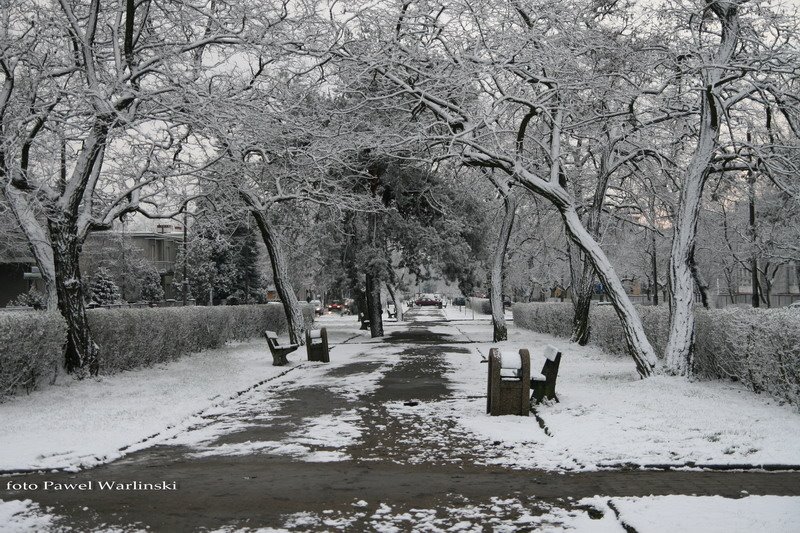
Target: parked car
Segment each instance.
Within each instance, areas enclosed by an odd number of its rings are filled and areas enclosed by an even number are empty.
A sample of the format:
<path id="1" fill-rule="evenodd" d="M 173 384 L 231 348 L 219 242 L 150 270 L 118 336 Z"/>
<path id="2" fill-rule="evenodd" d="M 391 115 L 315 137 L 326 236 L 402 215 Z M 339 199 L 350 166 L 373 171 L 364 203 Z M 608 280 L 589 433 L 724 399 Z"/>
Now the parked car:
<path id="1" fill-rule="evenodd" d="M 440 308 L 442 307 L 442 301 L 438 300 L 431 296 L 422 296 L 414 302 L 416 306 L 436 306 Z"/>
<path id="2" fill-rule="evenodd" d="M 325 310 L 325 309 L 320 300 L 311 300 L 310 305 L 314 306 L 314 311 L 317 316 L 320 316 L 324 314 Z"/>
<path id="3" fill-rule="evenodd" d="M 452 305 L 457 306 L 462 306 L 466 305 L 466 299 L 463 297 L 457 297 L 452 299 Z"/>

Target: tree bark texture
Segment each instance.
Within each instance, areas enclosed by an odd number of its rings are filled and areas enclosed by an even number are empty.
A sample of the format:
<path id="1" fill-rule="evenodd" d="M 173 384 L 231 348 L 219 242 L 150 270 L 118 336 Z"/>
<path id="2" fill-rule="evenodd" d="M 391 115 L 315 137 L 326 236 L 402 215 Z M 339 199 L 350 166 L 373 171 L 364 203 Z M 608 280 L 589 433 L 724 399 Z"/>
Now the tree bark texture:
<path id="1" fill-rule="evenodd" d="M 749 230 L 751 239 L 752 247 L 751 263 L 750 267 L 751 271 L 751 284 L 752 290 L 751 303 L 754 308 L 760 307 L 760 297 L 759 293 L 760 286 L 758 276 L 759 271 L 758 266 L 757 239 L 756 217 L 755 198 L 755 174 L 751 171 L 748 177 L 749 203 L 748 207 L 749 225 Z"/>
<path id="2" fill-rule="evenodd" d="M 653 305 L 658 307 L 659 303 L 658 270 L 657 255 L 656 236 L 655 231 L 651 231 L 651 242 L 652 246 L 651 259 L 651 264 L 653 280 Z"/>
<path id="3" fill-rule="evenodd" d="M 493 325 L 493 342 L 507 341 L 507 328 L 503 303 L 503 273 L 505 257 L 515 218 L 517 202 L 513 192 L 508 192 L 503 198 L 504 213 L 501 227 L 494 253 L 491 274 L 491 282 L 490 301 Z"/>
<path id="4" fill-rule="evenodd" d="M 91 203 L 86 204 L 93 191 L 92 177 L 98 174 L 102 166 L 109 126 L 104 119 L 97 117 L 90 135 L 83 141 L 83 147 L 72 171 L 72 177 L 64 185 L 60 195 L 55 199 L 48 199 L 40 214 L 34 210 L 34 199 L 24 186 L 18 186 L 12 181 L 4 188 L 5 195 L 28 241 L 46 287 L 48 309 L 58 308 L 65 320 L 67 327 L 67 341 L 65 345 L 65 367 L 68 372 L 76 371 L 81 378 L 86 371 L 95 376 L 99 370 L 99 350 L 91 335 L 85 309 L 83 288 L 79 266 L 80 247 L 89 231 L 82 232 L 79 225 L 82 209 L 91 209 Z M 41 221 L 46 216 L 46 224 Z"/>
<path id="5" fill-rule="evenodd" d="M 367 311 L 370 322 L 370 332 L 372 338 L 378 337 L 382 337 L 384 334 L 382 319 L 381 292 L 381 280 L 374 273 L 366 272 L 366 289 Z"/>
<path id="6" fill-rule="evenodd" d="M 695 330 L 695 317 L 694 313 L 695 295 L 694 277 L 692 271 L 692 252 L 694 248 L 704 186 L 708 176 L 711 162 L 718 143 L 720 125 L 725 109 L 719 109 L 718 84 L 725 72 L 724 66 L 729 64 L 737 42 L 739 28 L 737 6 L 731 3 L 715 3 L 710 5 L 710 9 L 719 19 L 722 26 L 721 40 L 715 56 L 708 59 L 710 66 L 704 68 L 702 74 L 703 85 L 700 104 L 701 109 L 698 142 L 688 168 L 681 188 L 669 265 L 670 285 L 670 329 L 666 352 L 666 360 L 669 371 L 677 375 L 688 375 L 691 371 Z"/>
<path id="7" fill-rule="evenodd" d="M 22 231 L 25 235 L 31 249 L 32 254 L 40 271 L 45 287 L 47 310 L 52 311 L 59 309 L 58 300 L 58 292 L 56 286 L 56 278 L 53 251 L 48 234 L 45 232 L 22 192 L 9 185 L 5 193 L 8 203 L 16 218 Z"/>
<path id="8" fill-rule="evenodd" d="M 287 321 L 287 325 L 291 344 L 305 344 L 305 323 L 303 313 L 290 280 L 285 254 L 267 212 L 256 209 L 251 209 L 255 218 L 268 252 L 273 273 L 273 280 L 278 294 L 283 305 Z"/>
<path id="9" fill-rule="evenodd" d="M 708 286 L 701 273 L 697 265 L 695 255 L 695 250 L 693 247 L 690 257 L 690 264 L 693 277 L 701 297 L 701 303 L 705 309 L 710 309 L 708 293 Z"/>
<path id="10" fill-rule="evenodd" d="M 85 307 L 83 285 L 79 265 L 80 245 L 74 221 L 64 220 L 48 220 L 48 226 L 54 261 L 55 282 L 58 298 L 58 307 L 67 324 L 67 341 L 65 347 L 65 366 L 68 372 L 84 373 L 87 369 L 92 376 L 99 372 L 99 348 L 92 338 Z"/>
<path id="11" fill-rule="evenodd" d="M 592 296 L 594 291 L 595 273 L 590 261 L 586 260 L 585 256 L 577 245 L 576 246 L 568 236 L 567 242 L 572 282 L 572 292 L 571 297 L 574 309 L 572 335 L 571 341 L 583 346 L 589 342 L 591 328 L 590 313 Z"/>

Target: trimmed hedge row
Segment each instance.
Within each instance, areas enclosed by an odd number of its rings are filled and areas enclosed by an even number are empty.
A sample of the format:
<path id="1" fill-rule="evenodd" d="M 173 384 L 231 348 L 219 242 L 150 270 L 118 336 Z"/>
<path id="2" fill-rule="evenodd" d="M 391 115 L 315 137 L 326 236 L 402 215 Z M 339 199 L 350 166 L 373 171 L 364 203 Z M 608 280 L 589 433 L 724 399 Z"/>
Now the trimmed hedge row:
<path id="1" fill-rule="evenodd" d="M 491 304 L 489 298 L 468 298 L 466 302 L 466 307 L 475 311 L 475 313 L 491 315 Z"/>
<path id="2" fill-rule="evenodd" d="M 800 405 L 800 312 L 787 309 L 753 309 L 732 307 L 718 310 L 697 310 L 696 337 L 693 371 L 696 376 L 708 378 L 725 378 L 743 382 L 755 392 L 763 392 L 796 405 Z M 533 303 L 513 305 L 514 321 L 517 326 L 561 337 L 571 337 L 573 309 L 570 303 Z M 591 342 L 612 353 L 622 354 L 627 352 L 626 340 L 617 316 L 609 305 L 591 310 Z M 668 338 L 669 313 L 667 307 L 639 306 L 638 310 L 646 333 L 658 356 L 663 358 Z"/>
<path id="3" fill-rule="evenodd" d="M 282 333 L 286 331 L 286 318 L 281 304 L 203 307 L 93 309 L 87 311 L 90 326 L 95 341 L 100 347 L 101 373 L 108 374 L 173 360 L 185 354 L 222 346 L 229 341 L 239 341 L 261 336 L 268 329 Z M 36 312 L 0 312 L 0 399 L 23 389 L 30 390 L 45 377 L 53 377 L 62 363 L 62 349 L 66 336 L 66 327 L 60 314 Z M 306 324 L 311 325 L 314 320 L 313 307 L 304 305 L 303 312 Z"/>
<path id="4" fill-rule="evenodd" d="M 20 311 L 22 312 L 0 312 L 0 400 L 21 390 L 31 391 L 44 378 L 52 378 L 63 362 L 62 347 L 66 338 L 66 324 L 58 312 Z"/>

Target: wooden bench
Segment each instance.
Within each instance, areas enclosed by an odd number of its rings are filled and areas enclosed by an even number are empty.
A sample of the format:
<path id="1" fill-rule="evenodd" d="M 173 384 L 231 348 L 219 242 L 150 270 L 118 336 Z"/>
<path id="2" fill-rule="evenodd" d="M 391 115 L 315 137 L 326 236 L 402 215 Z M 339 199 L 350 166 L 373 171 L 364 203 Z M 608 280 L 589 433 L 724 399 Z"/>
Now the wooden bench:
<path id="1" fill-rule="evenodd" d="M 555 389 L 558 372 L 562 355 L 554 346 L 547 345 L 544 349 L 545 362 L 539 375 L 535 375 L 531 377 L 531 390 L 532 392 L 531 401 L 540 402 L 546 399 L 558 401 Z"/>
<path id="2" fill-rule="evenodd" d="M 487 411 L 491 416 L 512 415 L 528 416 L 530 408 L 530 355 L 528 349 L 521 349 L 517 352 L 502 351 L 496 348 L 491 348 L 489 356 L 487 402 Z"/>
<path id="3" fill-rule="evenodd" d="M 298 349 L 299 344 L 282 345 L 279 343 L 277 333 L 270 331 L 265 331 L 265 335 L 267 340 L 270 351 L 273 357 L 273 366 L 283 366 L 287 364 L 287 355 L 292 352 Z"/>
<path id="4" fill-rule="evenodd" d="M 318 330 L 306 330 L 306 344 L 308 361 L 314 361 L 327 363 L 330 362 L 327 329 L 324 327 Z"/>
<path id="5" fill-rule="evenodd" d="M 361 323 L 361 325 L 360 329 L 363 330 L 368 330 L 370 327 L 370 320 L 366 313 L 359 311 L 358 318 Z"/>

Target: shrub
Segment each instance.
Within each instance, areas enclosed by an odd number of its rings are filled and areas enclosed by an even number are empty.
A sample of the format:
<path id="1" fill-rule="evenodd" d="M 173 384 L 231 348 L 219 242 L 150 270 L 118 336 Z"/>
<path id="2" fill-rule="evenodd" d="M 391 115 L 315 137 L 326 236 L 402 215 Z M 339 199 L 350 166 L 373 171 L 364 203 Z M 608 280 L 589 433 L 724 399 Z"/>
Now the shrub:
<path id="1" fill-rule="evenodd" d="M 142 273 L 141 282 L 140 299 L 149 302 L 162 301 L 164 298 L 164 291 L 162 285 L 160 276 L 158 272 L 152 264 L 148 263 L 146 268 Z"/>
<path id="2" fill-rule="evenodd" d="M 262 336 L 265 330 L 286 331 L 285 315 L 281 304 L 239 306 L 94 309 L 87 311 L 90 326 L 95 342 L 100 346 L 101 374 L 108 374 L 172 360 L 189 353 L 222 346 L 229 341 L 240 341 Z M 27 312 L 0 312 L 0 399 L 24 389 L 30 391 L 45 378 L 53 377 L 63 362 L 63 346 L 66 340 L 66 324 L 59 313 Z M 314 316 L 313 307 L 304 305 L 303 312 L 307 327 L 313 326 Z"/>
<path id="3" fill-rule="evenodd" d="M 184 354 L 222 346 L 228 341 L 245 340 L 263 335 L 264 330 L 286 331 L 286 322 L 282 306 L 277 304 L 259 305 L 201 307 L 197 306 L 135 309 L 97 309 L 89 311 L 89 321 L 95 341 L 100 346 L 101 360 L 101 372 L 108 374 L 141 366 L 172 360 Z"/>
<path id="4" fill-rule="evenodd" d="M 800 406 L 800 311 L 785 309 L 763 309 L 730 308 L 721 310 L 697 312 L 697 334 L 695 352 L 694 371 L 698 376 L 728 378 L 743 382 L 756 392 L 764 392 Z"/>
<path id="5" fill-rule="evenodd" d="M 475 313 L 483 314 L 487 314 L 491 315 L 491 304 L 489 299 L 485 298 L 469 298 L 466 302 L 466 307 L 475 311 Z"/>
<path id="6" fill-rule="evenodd" d="M 725 378 L 743 382 L 755 392 L 763 392 L 800 406 L 800 313 L 787 309 L 762 309 L 728 308 L 716 310 L 697 310 L 696 337 L 693 370 L 696 376 L 707 378 Z M 549 303 L 515 304 L 513 309 L 515 323 L 521 327 L 561 337 L 570 337 L 573 313 L 571 304 Z M 591 310 L 591 342 L 612 353 L 622 354 L 627 352 L 626 340 L 617 316 L 611 307 L 599 307 Z M 663 358 L 668 338 L 669 313 L 666 306 L 656 307 L 638 307 L 645 331 L 658 356 Z"/>
<path id="7" fill-rule="evenodd" d="M 43 380 L 53 378 L 62 362 L 62 347 L 66 340 L 66 326 L 60 314 L 56 312 L 0 312 L 0 400 L 21 390 L 30 391 Z"/>
<path id="8" fill-rule="evenodd" d="M 38 290 L 34 287 L 31 287 L 28 292 L 20 294 L 19 296 L 8 304 L 9 306 L 30 307 L 36 310 L 43 310 L 47 307 L 46 295 Z"/>

